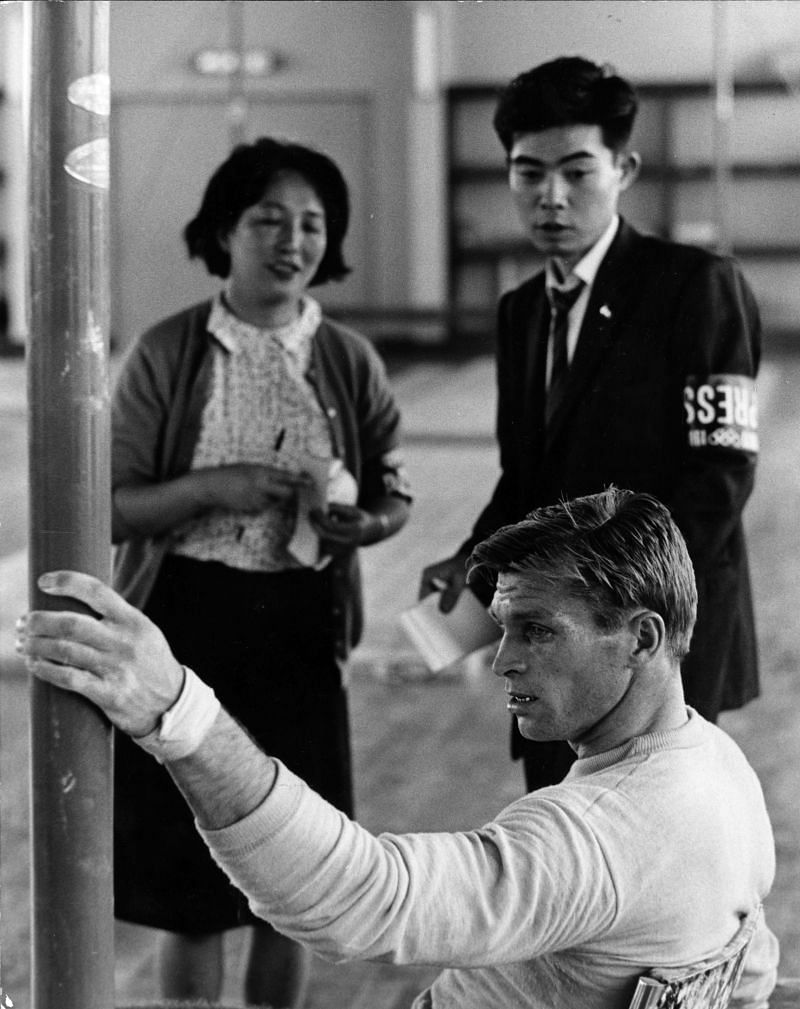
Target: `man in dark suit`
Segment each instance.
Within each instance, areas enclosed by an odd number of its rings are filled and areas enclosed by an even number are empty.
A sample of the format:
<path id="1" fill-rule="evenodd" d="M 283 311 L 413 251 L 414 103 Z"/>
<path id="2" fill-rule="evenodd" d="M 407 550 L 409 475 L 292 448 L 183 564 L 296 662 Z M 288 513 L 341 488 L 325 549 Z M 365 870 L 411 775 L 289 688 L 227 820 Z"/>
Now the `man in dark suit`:
<path id="1" fill-rule="evenodd" d="M 420 595 L 440 589 L 442 611 L 451 609 L 465 585 L 465 560 L 474 545 L 503 525 L 515 523 L 534 507 L 601 490 L 610 484 L 652 493 L 669 507 L 686 540 L 696 570 L 699 594 L 698 621 L 682 673 L 688 703 L 713 722 L 721 711 L 742 706 L 759 693 L 753 608 L 741 514 L 753 486 L 758 445 L 755 388 L 761 346 L 758 307 L 737 265 L 730 258 L 640 234 L 617 215 L 619 195 L 635 181 L 640 159 L 627 148 L 637 108 L 636 94 L 627 81 L 586 60 L 570 56 L 544 64 L 516 77 L 500 95 L 493 125 L 507 153 L 511 195 L 524 228 L 536 248 L 546 256 L 546 269 L 502 297 L 499 307 L 497 358 L 498 402 L 497 431 L 502 476 L 469 537 L 452 556 L 424 569 Z M 529 743 L 514 730 L 512 754 L 524 757 L 527 786 L 531 789 L 560 781 L 575 757 L 565 744 Z"/>

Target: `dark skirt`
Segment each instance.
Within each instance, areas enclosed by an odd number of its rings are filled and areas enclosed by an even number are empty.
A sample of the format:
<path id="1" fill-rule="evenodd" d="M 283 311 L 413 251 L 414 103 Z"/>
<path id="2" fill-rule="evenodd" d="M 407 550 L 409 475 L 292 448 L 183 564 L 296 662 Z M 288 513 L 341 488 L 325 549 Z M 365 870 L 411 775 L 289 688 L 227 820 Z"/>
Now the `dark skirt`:
<path id="1" fill-rule="evenodd" d="M 170 556 L 164 562 L 145 611 L 164 632 L 177 658 L 213 687 L 221 701 L 268 753 L 279 758 L 336 806 L 352 817 L 353 805 L 347 704 L 334 649 L 331 579 L 327 571 L 305 570 L 271 574 L 236 571 L 220 564 Z M 256 921 L 241 894 L 214 863 L 195 828 L 191 812 L 166 770 L 121 733 L 115 735 L 115 917 L 123 920 L 180 933 L 214 932 Z"/>

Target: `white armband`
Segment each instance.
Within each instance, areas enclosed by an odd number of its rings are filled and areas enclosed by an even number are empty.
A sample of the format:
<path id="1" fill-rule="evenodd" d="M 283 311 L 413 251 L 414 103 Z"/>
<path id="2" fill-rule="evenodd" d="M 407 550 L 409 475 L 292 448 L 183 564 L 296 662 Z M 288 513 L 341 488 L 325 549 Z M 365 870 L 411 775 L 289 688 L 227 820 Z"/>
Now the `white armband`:
<path id="1" fill-rule="evenodd" d="M 683 397 L 688 444 L 691 449 L 731 449 L 756 454 L 759 449 L 757 400 L 755 381 L 752 377 L 739 374 L 719 373 L 702 376 L 692 375 L 687 377 Z"/>
<path id="2" fill-rule="evenodd" d="M 188 756 L 197 750 L 208 733 L 222 706 L 212 688 L 207 685 L 188 667 L 184 666 L 184 680 L 180 694 L 172 706 L 163 713 L 156 728 L 145 736 L 134 738 L 134 742 L 157 759 L 161 763 L 169 762 Z"/>

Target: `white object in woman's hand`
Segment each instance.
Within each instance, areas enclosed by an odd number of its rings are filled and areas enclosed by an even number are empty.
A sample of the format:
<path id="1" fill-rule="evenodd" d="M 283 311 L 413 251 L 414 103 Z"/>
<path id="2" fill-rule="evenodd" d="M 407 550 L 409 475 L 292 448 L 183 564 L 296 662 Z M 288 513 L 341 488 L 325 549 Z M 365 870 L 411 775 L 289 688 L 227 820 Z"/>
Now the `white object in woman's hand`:
<path id="1" fill-rule="evenodd" d="M 359 491 L 357 482 L 354 477 L 339 458 L 335 458 L 330 461 L 325 492 L 325 499 L 327 504 L 355 505 L 358 500 Z"/>

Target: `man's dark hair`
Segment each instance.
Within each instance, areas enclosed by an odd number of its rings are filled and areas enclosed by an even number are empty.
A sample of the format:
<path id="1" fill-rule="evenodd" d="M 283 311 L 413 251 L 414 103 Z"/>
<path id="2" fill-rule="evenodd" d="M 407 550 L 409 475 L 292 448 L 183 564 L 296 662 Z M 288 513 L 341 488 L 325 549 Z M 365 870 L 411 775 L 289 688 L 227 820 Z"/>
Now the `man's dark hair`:
<path id="1" fill-rule="evenodd" d="M 197 214 L 183 230 L 190 258 L 198 257 L 204 261 L 210 274 L 225 278 L 230 272 L 230 257 L 218 240 L 234 229 L 243 211 L 259 202 L 270 184 L 281 172 L 294 172 L 302 176 L 316 193 L 325 211 L 327 241 L 324 255 L 310 285 L 320 285 L 332 279 L 340 280 L 351 271 L 343 259 L 343 242 L 348 226 L 350 209 L 347 183 L 337 165 L 327 155 L 302 145 L 263 136 L 250 144 L 239 144 L 217 169 L 209 181 Z"/>
<path id="2" fill-rule="evenodd" d="M 604 492 L 537 509 L 520 522 L 502 528 L 476 546 L 468 561 L 470 582 L 478 573 L 494 580 L 499 573 L 529 574 L 556 583 L 589 603 L 599 628 L 610 631 L 621 627 L 629 610 L 642 607 L 660 614 L 665 623 L 667 651 L 679 661 L 688 653 L 697 607 L 697 592 L 693 568 L 685 542 L 666 507 L 650 495 L 610 487 Z"/>
<path id="3" fill-rule="evenodd" d="M 600 126 L 604 144 L 614 152 L 620 152 L 629 140 L 638 106 L 637 96 L 632 86 L 606 66 L 600 66 L 582 57 L 561 57 L 522 73 L 513 79 L 500 93 L 493 121 L 494 128 L 506 151 L 510 152 L 517 134 L 543 131 L 555 127 L 583 124 Z"/>

